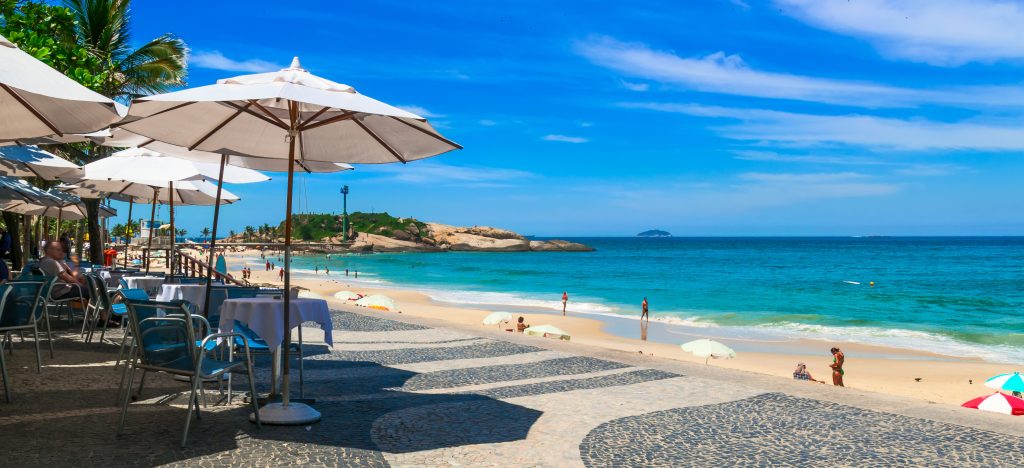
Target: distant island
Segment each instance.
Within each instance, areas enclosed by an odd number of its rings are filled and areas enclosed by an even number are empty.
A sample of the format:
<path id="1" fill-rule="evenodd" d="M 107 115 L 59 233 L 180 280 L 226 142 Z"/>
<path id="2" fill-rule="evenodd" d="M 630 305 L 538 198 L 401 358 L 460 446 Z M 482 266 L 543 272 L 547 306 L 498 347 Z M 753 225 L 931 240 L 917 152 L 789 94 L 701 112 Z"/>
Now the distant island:
<path id="1" fill-rule="evenodd" d="M 672 233 L 660 230 L 654 229 L 639 233 L 635 236 L 640 237 L 672 237 Z"/>
<path id="2" fill-rule="evenodd" d="M 310 250 L 322 249 L 332 251 L 340 249 L 352 252 L 434 252 L 457 251 L 506 252 L 550 251 L 593 251 L 592 247 L 583 244 L 554 239 L 550 240 L 533 240 L 512 231 L 484 226 L 460 227 L 420 221 L 414 218 L 395 217 L 385 213 L 369 213 L 355 212 L 348 215 L 348 242 L 343 242 L 343 220 L 341 215 L 329 214 L 297 214 L 293 216 L 293 240 L 322 244 L 322 247 L 309 246 Z M 229 236 L 228 241 L 263 242 L 283 242 L 284 225 L 273 227 L 265 225 L 257 229 L 248 225 L 243 232 Z"/>

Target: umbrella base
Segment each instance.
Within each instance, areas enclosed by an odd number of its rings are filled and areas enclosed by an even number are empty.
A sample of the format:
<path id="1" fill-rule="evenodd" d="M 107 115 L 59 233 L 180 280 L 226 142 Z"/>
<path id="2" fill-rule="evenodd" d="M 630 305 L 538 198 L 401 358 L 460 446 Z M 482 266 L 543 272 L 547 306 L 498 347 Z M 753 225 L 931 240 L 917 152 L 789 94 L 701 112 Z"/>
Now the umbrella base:
<path id="1" fill-rule="evenodd" d="M 290 402 L 289 404 L 279 403 L 270 403 L 260 409 L 260 419 L 262 424 L 275 425 L 302 425 L 316 422 L 321 419 L 321 414 L 311 407 L 305 404 L 296 402 Z M 255 422 L 255 414 L 251 414 L 249 418 L 251 422 Z"/>

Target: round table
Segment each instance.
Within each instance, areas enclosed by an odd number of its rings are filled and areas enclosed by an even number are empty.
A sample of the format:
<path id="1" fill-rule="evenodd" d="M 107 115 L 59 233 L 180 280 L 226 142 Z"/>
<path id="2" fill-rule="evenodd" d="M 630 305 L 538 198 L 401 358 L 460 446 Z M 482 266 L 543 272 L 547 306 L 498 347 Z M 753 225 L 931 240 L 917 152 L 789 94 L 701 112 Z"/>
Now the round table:
<path id="1" fill-rule="evenodd" d="M 124 279 L 130 289 L 143 289 L 151 297 L 155 297 L 160 293 L 161 287 L 164 283 L 166 279 L 159 277 L 151 277 L 147 276 L 135 277 L 125 276 L 121 278 Z"/>
<path id="2" fill-rule="evenodd" d="M 205 304 L 206 292 L 206 288 L 205 284 L 163 284 L 159 293 L 156 297 L 156 301 L 162 301 L 167 302 L 177 300 L 183 300 L 194 305 L 197 311 L 203 310 Z"/>

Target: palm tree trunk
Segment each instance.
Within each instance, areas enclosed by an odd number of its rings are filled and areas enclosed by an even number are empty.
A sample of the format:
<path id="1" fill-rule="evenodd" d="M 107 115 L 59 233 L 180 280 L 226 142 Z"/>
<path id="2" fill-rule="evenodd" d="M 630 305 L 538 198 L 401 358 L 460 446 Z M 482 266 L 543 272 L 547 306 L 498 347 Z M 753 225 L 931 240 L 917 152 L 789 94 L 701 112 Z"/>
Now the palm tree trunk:
<path id="1" fill-rule="evenodd" d="M 90 198 L 84 198 L 83 202 L 85 206 L 88 219 L 88 233 L 90 241 L 89 252 L 89 261 L 95 264 L 102 264 L 103 260 L 103 255 L 102 234 L 99 221 L 99 211 L 100 199 Z"/>
<path id="2" fill-rule="evenodd" d="M 10 253 L 11 257 L 11 271 L 19 271 L 23 265 L 23 256 L 21 250 L 22 243 L 20 234 L 21 230 L 21 220 L 22 216 L 6 211 L 1 213 L 11 239 Z"/>

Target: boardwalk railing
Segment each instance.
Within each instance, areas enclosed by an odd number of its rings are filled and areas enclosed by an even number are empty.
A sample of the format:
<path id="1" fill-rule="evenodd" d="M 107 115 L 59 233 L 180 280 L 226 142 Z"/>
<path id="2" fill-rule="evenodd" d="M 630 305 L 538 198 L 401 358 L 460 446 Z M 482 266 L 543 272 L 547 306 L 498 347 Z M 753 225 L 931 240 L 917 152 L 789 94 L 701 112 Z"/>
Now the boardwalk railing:
<path id="1" fill-rule="evenodd" d="M 183 277 L 205 277 L 208 271 L 212 271 L 212 276 L 214 280 L 222 280 L 225 284 L 248 285 L 247 281 L 234 278 L 234 277 L 221 273 L 202 260 L 196 258 L 176 247 L 174 256 L 176 264 L 175 272 Z"/>

